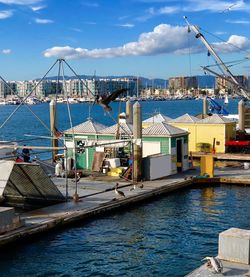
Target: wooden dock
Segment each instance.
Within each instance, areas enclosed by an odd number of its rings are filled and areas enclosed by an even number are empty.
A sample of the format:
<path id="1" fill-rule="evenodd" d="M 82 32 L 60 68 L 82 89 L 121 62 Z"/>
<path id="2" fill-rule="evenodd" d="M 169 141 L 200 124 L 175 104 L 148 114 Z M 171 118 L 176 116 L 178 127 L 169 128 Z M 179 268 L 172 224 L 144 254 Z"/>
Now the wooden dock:
<path id="1" fill-rule="evenodd" d="M 62 203 L 20 214 L 21 218 L 24 222 L 24 226 L 12 231 L 0 235 L 0 246 L 17 241 L 30 238 L 35 235 L 39 235 L 49 230 L 68 225 L 76 221 L 84 222 L 85 219 L 94 217 L 99 214 L 125 207 L 136 205 L 141 202 L 167 193 L 188 187 L 204 183 L 213 185 L 218 183 L 247 185 L 250 184 L 250 170 L 236 169 L 221 170 L 215 172 L 216 178 L 199 179 L 194 177 L 199 174 L 199 170 L 191 170 L 182 174 L 177 174 L 161 180 L 143 182 L 143 189 L 138 188 L 131 190 L 133 186 L 127 182 L 123 182 L 119 180 L 119 190 L 125 193 L 125 198 L 117 196 L 114 191 L 115 181 L 94 180 L 82 178 L 78 185 L 77 191 L 80 197 L 80 202 L 75 202 L 71 199 L 67 202 Z M 65 194 L 65 180 L 61 178 L 54 178 L 53 180 L 61 192 Z M 75 184 L 69 179 L 69 195 L 73 195 L 75 191 Z"/>
<path id="2" fill-rule="evenodd" d="M 46 231 L 78 221 L 82 222 L 86 219 L 105 212 L 128 206 L 133 206 L 140 202 L 169 192 L 187 187 L 192 185 L 192 180 L 184 180 L 182 176 L 173 178 L 143 183 L 144 187 L 142 189 L 138 188 L 131 191 L 132 186 L 127 183 L 120 183 L 120 187 L 119 190 L 123 191 L 126 197 L 125 198 L 119 197 L 115 194 L 114 189 L 115 183 L 93 182 L 83 182 L 78 185 L 78 193 L 80 197 L 80 201 L 75 203 L 72 199 L 66 202 L 31 211 L 20 215 L 25 224 L 24 226 L 13 231 L 0 235 L 0 246 L 16 241 L 31 237 L 35 235 L 41 234 Z M 54 181 L 63 192 L 65 188 L 64 185 L 57 180 Z M 73 196 L 74 188 L 73 181 L 69 189 L 69 194 Z"/>

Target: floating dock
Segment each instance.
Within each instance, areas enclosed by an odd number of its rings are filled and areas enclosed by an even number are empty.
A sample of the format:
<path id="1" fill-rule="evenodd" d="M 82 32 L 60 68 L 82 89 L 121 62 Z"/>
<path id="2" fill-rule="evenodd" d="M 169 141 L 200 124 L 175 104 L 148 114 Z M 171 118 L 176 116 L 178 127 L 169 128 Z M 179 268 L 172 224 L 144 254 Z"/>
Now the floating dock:
<path id="1" fill-rule="evenodd" d="M 60 226 L 64 226 L 74 222 L 83 220 L 108 211 L 115 210 L 122 207 L 135 205 L 135 204 L 153 197 L 176 190 L 184 188 L 192 185 L 192 180 L 186 180 L 181 176 L 175 176 L 168 179 L 148 182 L 143 182 L 143 188 L 130 189 L 134 187 L 130 184 L 125 182 L 120 182 L 118 190 L 123 191 L 126 197 L 120 197 L 116 195 L 114 189 L 115 183 L 111 182 L 95 181 L 84 181 L 84 179 L 78 183 L 78 193 L 80 198 L 80 202 L 75 202 L 71 199 L 67 202 L 62 203 L 20 214 L 21 219 L 24 223 L 24 226 L 15 230 L 0 235 L 0 246 L 6 245 L 6 244 L 36 235 Z M 58 178 L 53 180 L 61 192 L 64 193 L 65 189 L 64 179 Z M 69 195 L 73 195 L 75 191 L 75 184 L 69 179 Z"/>
<path id="2" fill-rule="evenodd" d="M 182 189 L 190 186 L 199 185 L 204 182 L 208 183 L 211 182 L 216 183 L 224 180 L 224 183 L 231 184 L 250 185 L 250 174 L 249 170 L 239 169 L 227 169 L 214 172 L 217 178 L 197 179 L 192 177 L 198 175 L 198 170 L 191 170 L 185 174 L 177 174 L 161 180 L 143 182 L 143 188 L 138 188 L 131 190 L 133 187 L 131 183 L 119 181 L 119 188 L 125 195 L 125 197 L 120 197 L 116 195 L 114 190 L 115 182 L 100 181 L 82 178 L 78 185 L 77 192 L 80 198 L 80 202 L 74 202 L 71 198 L 69 201 L 19 214 L 24 225 L 19 228 L 0 235 L 0 246 L 17 241 L 30 238 L 34 235 L 38 235 L 55 228 L 65 226 L 78 221 L 82 222 L 88 218 L 94 217 L 99 214 L 118 209 L 123 207 L 136 205 L 140 202 L 174 191 Z M 53 180 L 59 190 L 65 194 L 65 180 L 61 178 L 53 178 Z M 69 179 L 69 195 L 75 194 L 75 185 L 73 181 Z"/>

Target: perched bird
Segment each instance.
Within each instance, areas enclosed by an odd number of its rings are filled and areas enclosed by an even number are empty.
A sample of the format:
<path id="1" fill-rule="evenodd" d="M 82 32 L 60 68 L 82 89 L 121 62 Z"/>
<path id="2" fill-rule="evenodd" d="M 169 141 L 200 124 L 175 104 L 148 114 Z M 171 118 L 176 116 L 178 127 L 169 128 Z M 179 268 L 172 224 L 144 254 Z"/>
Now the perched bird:
<path id="1" fill-rule="evenodd" d="M 97 95 L 96 99 L 95 101 L 107 111 L 109 112 L 113 110 L 112 109 L 109 105 L 111 101 L 113 101 L 121 94 L 127 91 L 127 89 L 123 88 L 122 89 L 118 89 L 114 91 L 109 95 L 107 96 L 103 96 Z"/>
<path id="2" fill-rule="evenodd" d="M 223 267 L 222 263 L 220 259 L 216 257 L 206 257 L 202 260 L 207 260 L 207 266 L 209 269 L 210 270 L 214 272 L 212 273 L 222 273 L 223 269 Z"/>
<path id="3" fill-rule="evenodd" d="M 132 188 L 130 188 L 130 191 L 132 191 L 136 189 L 136 183 L 135 185 L 134 183 Z"/>
<path id="4" fill-rule="evenodd" d="M 144 186 L 142 182 L 138 185 L 138 186 L 141 190 Z"/>
<path id="5" fill-rule="evenodd" d="M 75 183 L 75 182 L 78 183 L 80 181 L 81 177 L 79 172 L 76 173 L 76 178 L 72 179 L 71 181 Z"/>
<path id="6" fill-rule="evenodd" d="M 125 196 L 124 192 L 123 192 L 119 190 L 117 190 L 117 189 L 119 185 L 119 183 L 116 183 L 115 189 L 115 193 L 120 197 L 125 197 Z"/>

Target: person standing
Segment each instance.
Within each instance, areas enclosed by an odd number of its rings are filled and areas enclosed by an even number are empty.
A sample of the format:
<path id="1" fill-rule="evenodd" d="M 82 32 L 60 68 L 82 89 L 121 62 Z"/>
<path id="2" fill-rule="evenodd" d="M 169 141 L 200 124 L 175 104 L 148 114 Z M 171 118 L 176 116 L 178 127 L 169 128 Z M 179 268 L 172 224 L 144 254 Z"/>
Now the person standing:
<path id="1" fill-rule="evenodd" d="M 24 147 L 22 150 L 22 155 L 24 162 L 30 162 L 30 150 L 29 149 Z M 24 146 L 26 146 L 25 144 Z"/>

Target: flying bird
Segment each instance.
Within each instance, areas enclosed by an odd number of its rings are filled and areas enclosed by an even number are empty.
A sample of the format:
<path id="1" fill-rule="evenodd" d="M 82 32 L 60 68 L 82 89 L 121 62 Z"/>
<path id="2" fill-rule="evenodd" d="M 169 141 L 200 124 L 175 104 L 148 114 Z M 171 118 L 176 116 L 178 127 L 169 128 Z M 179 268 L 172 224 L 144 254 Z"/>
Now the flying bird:
<path id="1" fill-rule="evenodd" d="M 115 193 L 120 197 L 126 198 L 125 197 L 125 196 L 124 192 L 123 192 L 119 190 L 117 190 L 117 189 L 119 185 L 119 183 L 116 183 L 115 189 Z"/>
<path id="2" fill-rule="evenodd" d="M 223 267 L 222 263 L 220 259 L 216 257 L 206 257 L 202 260 L 207 260 L 207 265 L 208 269 L 212 271 L 214 273 L 222 273 L 223 269 Z"/>
<path id="3" fill-rule="evenodd" d="M 97 103 L 101 106 L 107 111 L 109 112 L 113 110 L 112 109 L 109 105 L 111 101 L 113 101 L 121 94 L 127 91 L 129 89 L 121 88 L 123 89 L 118 89 L 114 91 L 109 95 L 105 97 L 106 96 L 103 96 L 97 95 L 96 100 Z"/>
<path id="4" fill-rule="evenodd" d="M 225 9 L 221 12 L 223 13 L 228 12 L 232 9 L 232 7 L 236 6 L 236 3 L 233 4 L 229 6 Z"/>

